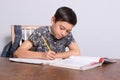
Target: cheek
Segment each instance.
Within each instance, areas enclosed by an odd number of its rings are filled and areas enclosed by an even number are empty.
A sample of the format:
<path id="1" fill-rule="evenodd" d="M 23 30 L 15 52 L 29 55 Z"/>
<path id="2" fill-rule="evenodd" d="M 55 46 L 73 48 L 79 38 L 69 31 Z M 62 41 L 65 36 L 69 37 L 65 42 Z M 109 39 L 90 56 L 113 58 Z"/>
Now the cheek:
<path id="1" fill-rule="evenodd" d="M 56 33 L 60 33 L 61 29 L 60 31 L 59 27 L 56 27 L 55 30 Z"/>
<path id="2" fill-rule="evenodd" d="M 54 27 L 54 35 L 60 34 L 58 33 L 60 32 L 58 28 Z"/>

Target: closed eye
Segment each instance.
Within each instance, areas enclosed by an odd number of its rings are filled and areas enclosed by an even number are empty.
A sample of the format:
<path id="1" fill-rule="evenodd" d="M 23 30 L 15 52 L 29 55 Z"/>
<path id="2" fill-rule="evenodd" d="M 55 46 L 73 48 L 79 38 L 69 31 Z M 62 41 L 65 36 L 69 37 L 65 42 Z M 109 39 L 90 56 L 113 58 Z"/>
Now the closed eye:
<path id="1" fill-rule="evenodd" d="M 66 29 L 62 26 L 60 26 L 61 31 L 62 30 L 64 30 Z"/>

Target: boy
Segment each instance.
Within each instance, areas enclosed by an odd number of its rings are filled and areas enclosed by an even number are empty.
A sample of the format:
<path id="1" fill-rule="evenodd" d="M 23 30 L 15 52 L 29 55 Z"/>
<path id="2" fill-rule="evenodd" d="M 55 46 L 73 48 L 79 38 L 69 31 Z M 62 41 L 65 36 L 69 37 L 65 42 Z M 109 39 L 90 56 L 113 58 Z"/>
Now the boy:
<path id="1" fill-rule="evenodd" d="M 58 58 L 67 58 L 71 56 L 72 55 L 80 55 L 80 53 L 79 48 L 72 35 L 71 31 L 73 27 L 74 27 L 77 22 L 77 18 L 76 15 L 73 10 L 67 7 L 62 7 L 58 8 L 55 14 L 51 19 L 52 26 L 51 24 L 51 26 L 47 26 L 41 27 L 37 29 L 29 36 L 28 40 L 27 40 L 15 51 L 14 56 L 14 57 L 27 58 L 32 58 L 45 59 L 52 60 Z M 33 47 L 35 48 L 35 51 L 33 51 L 29 50 Z M 69 51 L 65 51 L 66 46 L 67 47 L 69 48 Z"/>

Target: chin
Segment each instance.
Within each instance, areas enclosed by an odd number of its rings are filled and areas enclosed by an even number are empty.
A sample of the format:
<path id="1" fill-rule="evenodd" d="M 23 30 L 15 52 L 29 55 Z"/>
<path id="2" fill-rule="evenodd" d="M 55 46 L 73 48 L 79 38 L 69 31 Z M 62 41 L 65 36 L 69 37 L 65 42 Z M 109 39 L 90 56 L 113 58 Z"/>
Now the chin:
<path id="1" fill-rule="evenodd" d="M 58 36 L 54 37 L 57 39 L 61 39 L 62 38 Z"/>
<path id="2" fill-rule="evenodd" d="M 56 39 L 60 39 L 62 38 L 56 37 Z"/>

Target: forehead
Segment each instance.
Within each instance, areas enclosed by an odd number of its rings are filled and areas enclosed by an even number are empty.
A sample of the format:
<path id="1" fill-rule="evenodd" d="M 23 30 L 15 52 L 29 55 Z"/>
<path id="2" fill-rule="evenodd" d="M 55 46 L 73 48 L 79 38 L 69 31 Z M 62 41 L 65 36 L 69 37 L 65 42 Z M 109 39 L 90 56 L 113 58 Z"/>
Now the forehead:
<path id="1" fill-rule="evenodd" d="M 73 26 L 73 25 L 67 22 L 63 21 L 58 21 L 58 24 L 68 30 L 72 30 Z"/>

